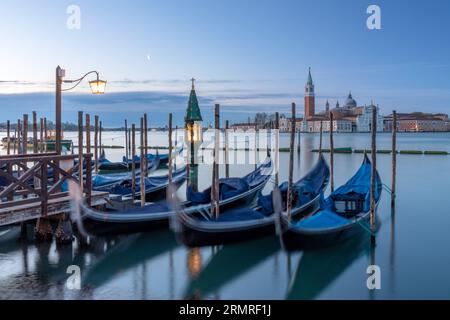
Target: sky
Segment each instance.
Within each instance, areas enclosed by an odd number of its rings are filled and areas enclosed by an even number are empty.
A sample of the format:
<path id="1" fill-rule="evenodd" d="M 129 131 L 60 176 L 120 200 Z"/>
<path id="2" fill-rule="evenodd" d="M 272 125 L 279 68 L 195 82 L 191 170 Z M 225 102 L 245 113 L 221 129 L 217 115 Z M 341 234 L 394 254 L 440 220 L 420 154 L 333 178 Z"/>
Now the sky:
<path id="1" fill-rule="evenodd" d="M 324 109 L 326 99 L 333 105 L 338 101 L 342 104 L 350 90 L 359 105 L 369 104 L 372 100 L 380 106 L 382 113 L 388 114 L 394 109 L 401 112 L 414 111 L 450 113 L 450 0 L 415 1 L 347 0 L 214 0 L 108 1 L 1 0 L 0 5 L 1 44 L 0 49 L 0 122 L 17 118 L 36 109 L 39 116 L 54 117 L 54 82 L 56 65 L 61 65 L 66 71 L 67 79 L 77 78 L 92 70 L 99 70 L 101 78 L 108 81 L 107 94 L 92 97 L 86 80 L 72 92 L 63 94 L 63 120 L 76 122 L 78 110 L 101 115 L 105 126 L 119 126 L 125 118 L 137 123 L 142 112 L 148 112 L 151 125 L 166 124 L 168 112 L 174 112 L 175 122 L 181 125 L 189 94 L 191 77 L 196 79 L 196 90 L 206 122 L 210 122 L 214 103 L 220 103 L 223 117 L 232 121 L 244 120 L 256 112 L 288 112 L 291 102 L 296 102 L 301 116 L 303 108 L 303 93 L 309 66 L 315 83 L 318 110 Z M 381 30 L 368 30 L 366 23 L 369 15 L 366 11 L 369 5 L 378 5 L 381 10 Z M 80 7 L 80 29 L 68 29 L 67 22 L 72 16 L 66 11 L 71 4 Z"/>

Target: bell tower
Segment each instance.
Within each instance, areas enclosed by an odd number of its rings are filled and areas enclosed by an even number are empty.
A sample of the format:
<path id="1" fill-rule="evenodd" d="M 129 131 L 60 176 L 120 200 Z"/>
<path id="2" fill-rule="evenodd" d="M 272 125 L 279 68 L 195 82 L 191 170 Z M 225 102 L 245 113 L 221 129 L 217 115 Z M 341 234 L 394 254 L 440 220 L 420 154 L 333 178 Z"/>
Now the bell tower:
<path id="1" fill-rule="evenodd" d="M 308 80 L 307 81 L 305 88 L 304 104 L 305 108 L 304 113 L 305 120 L 315 115 L 315 99 L 314 86 L 311 74 L 311 68 L 309 68 Z"/>

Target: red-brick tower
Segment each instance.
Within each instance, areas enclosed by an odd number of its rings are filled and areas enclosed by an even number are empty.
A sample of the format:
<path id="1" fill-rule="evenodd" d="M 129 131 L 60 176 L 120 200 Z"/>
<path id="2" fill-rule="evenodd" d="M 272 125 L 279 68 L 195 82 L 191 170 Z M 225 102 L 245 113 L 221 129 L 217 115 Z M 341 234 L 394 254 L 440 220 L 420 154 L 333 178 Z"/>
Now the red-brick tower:
<path id="1" fill-rule="evenodd" d="M 311 117 L 315 116 L 315 100 L 314 85 L 312 79 L 311 72 L 311 68 L 309 68 L 308 80 L 306 85 L 305 88 L 304 106 L 305 106 L 304 116 L 306 120 Z"/>

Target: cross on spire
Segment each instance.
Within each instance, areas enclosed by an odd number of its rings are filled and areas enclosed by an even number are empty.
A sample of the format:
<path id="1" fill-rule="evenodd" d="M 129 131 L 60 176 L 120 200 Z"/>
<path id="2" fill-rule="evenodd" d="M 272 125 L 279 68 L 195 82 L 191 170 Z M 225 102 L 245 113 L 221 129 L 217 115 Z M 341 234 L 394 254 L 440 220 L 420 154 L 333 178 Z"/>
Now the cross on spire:
<path id="1" fill-rule="evenodd" d="M 194 82 L 197 80 L 194 78 L 191 79 L 192 85 L 192 90 L 194 90 L 195 89 Z"/>

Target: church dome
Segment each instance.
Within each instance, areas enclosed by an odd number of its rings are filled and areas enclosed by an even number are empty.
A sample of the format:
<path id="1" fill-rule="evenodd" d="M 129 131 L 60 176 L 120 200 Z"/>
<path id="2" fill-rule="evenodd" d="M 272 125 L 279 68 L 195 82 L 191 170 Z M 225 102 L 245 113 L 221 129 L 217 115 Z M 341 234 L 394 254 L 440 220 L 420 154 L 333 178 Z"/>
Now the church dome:
<path id="1" fill-rule="evenodd" d="M 351 93 L 349 93 L 349 94 L 345 102 L 345 103 L 344 107 L 347 108 L 355 108 L 357 107 L 357 103 L 353 98 Z"/>

